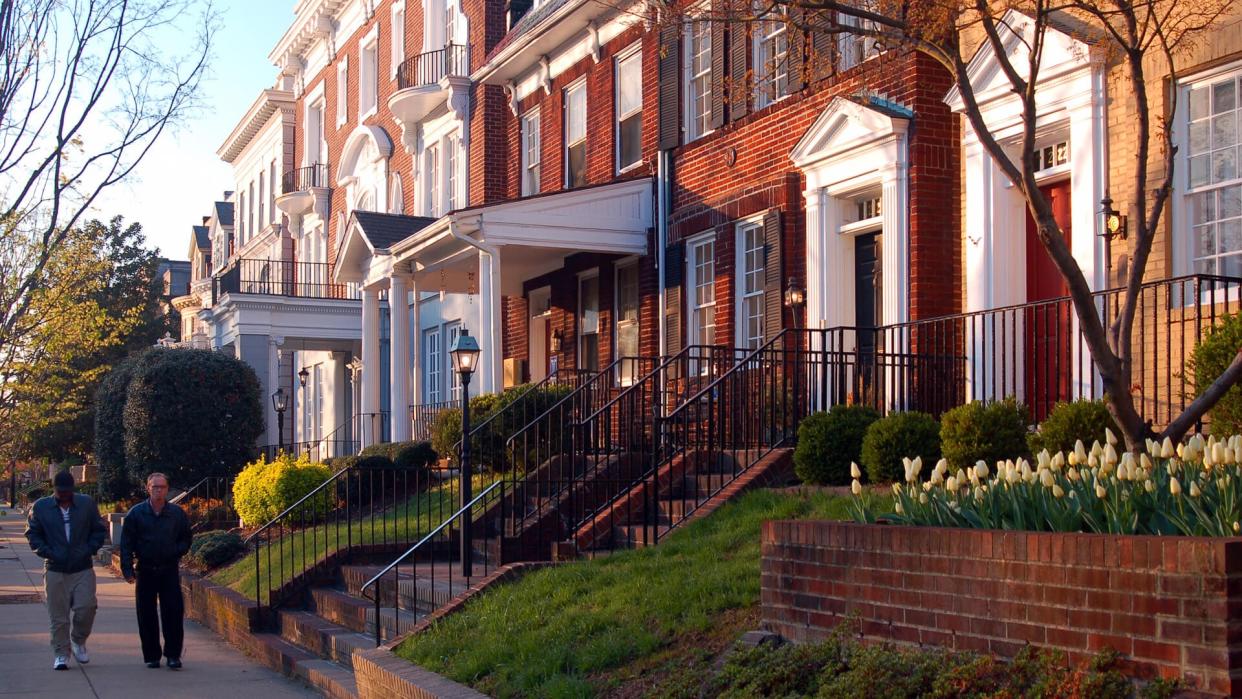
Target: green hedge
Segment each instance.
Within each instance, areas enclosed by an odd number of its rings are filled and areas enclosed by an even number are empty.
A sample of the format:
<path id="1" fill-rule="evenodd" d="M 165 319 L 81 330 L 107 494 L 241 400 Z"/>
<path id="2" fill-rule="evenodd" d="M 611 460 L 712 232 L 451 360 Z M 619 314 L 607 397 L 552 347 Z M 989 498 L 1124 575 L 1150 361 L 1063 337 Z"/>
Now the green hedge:
<path id="1" fill-rule="evenodd" d="M 899 482 L 904 480 L 903 458 L 921 457 L 924 464 L 931 466 L 941 458 L 940 427 L 935 418 L 926 413 L 911 411 L 894 413 L 871 424 L 864 437 L 861 454 L 862 463 L 871 482 L 876 483 Z"/>
<path id="2" fill-rule="evenodd" d="M 1236 356 L 1242 344 L 1242 314 L 1233 314 L 1215 326 L 1194 350 L 1188 365 L 1189 370 L 1193 373 L 1196 395 L 1203 393 L 1226 369 Z M 1220 400 L 1209 412 L 1211 435 L 1223 438 L 1242 433 L 1242 383 L 1238 383 L 1228 390 Z"/>
<path id="3" fill-rule="evenodd" d="M 233 488 L 234 507 L 247 526 L 260 526 L 267 523 L 300 500 L 331 477 L 332 473 L 326 464 L 311 462 L 305 454 L 299 457 L 283 453 L 269 463 L 262 457 L 245 467 L 235 480 Z M 329 489 L 322 498 L 317 497 L 306 503 L 303 514 L 307 521 L 314 521 L 328 513 L 335 505 L 335 491 Z"/>
<path id="4" fill-rule="evenodd" d="M 1103 401 L 1079 400 L 1077 401 L 1058 403 L 1039 426 L 1037 431 L 1028 434 L 1028 445 L 1031 453 L 1036 454 L 1045 449 L 1051 454 L 1072 451 L 1076 441 L 1081 440 L 1086 446 L 1096 442 L 1105 443 L 1106 429 L 1112 430 L 1114 434 L 1118 434 L 1119 430 Z"/>
<path id="5" fill-rule="evenodd" d="M 95 458 L 98 465 L 101 496 L 108 500 L 120 500 L 128 498 L 138 492 L 139 485 L 126 468 L 124 413 L 129 382 L 143 355 L 135 355 L 119 363 L 102 381 L 96 396 L 94 443 Z"/>
<path id="6" fill-rule="evenodd" d="M 190 549 L 190 556 L 206 568 L 215 568 L 231 561 L 244 552 L 246 548 L 242 539 L 238 534 L 222 530 L 215 530 L 196 535 L 193 540 Z"/>
<path id="7" fill-rule="evenodd" d="M 1012 397 L 1002 401 L 987 403 L 976 401 L 951 409 L 942 415 L 940 436 L 943 454 L 954 470 L 972 467 L 980 459 L 990 466 L 999 460 L 1014 459 L 1027 454 L 1027 409 Z"/>
<path id="8" fill-rule="evenodd" d="M 861 405 L 837 405 L 827 412 L 816 413 L 809 416 L 799 425 L 797 446 L 794 453 L 795 472 L 800 479 L 807 483 L 833 485 L 845 485 L 851 482 L 850 467 L 851 462 L 861 462 L 862 445 L 868 429 L 880 416 L 878 412 L 870 407 Z"/>
<path id="9" fill-rule="evenodd" d="M 506 407 L 513 406 L 490 422 L 485 430 L 476 434 L 471 444 L 472 460 L 476 467 L 481 465 L 494 472 L 506 470 L 525 463 L 526 455 L 510 454 L 506 447 L 508 439 L 532 420 L 541 415 L 573 390 L 568 386 L 552 385 L 537 389 L 525 384 L 507 389 L 499 394 L 487 394 L 471 397 L 471 425 L 478 426 Z M 431 446 L 437 454 L 448 459 L 456 467 L 458 459 L 458 445 L 462 439 L 460 408 L 450 408 L 441 411 L 433 422 Z M 561 435 L 551 435 L 549 430 L 544 430 L 550 440 L 559 440 Z"/>

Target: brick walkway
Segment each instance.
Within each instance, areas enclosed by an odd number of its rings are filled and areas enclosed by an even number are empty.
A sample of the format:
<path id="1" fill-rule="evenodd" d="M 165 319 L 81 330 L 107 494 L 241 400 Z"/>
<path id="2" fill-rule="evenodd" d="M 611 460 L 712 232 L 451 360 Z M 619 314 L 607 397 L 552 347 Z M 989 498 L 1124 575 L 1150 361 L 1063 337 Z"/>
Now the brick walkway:
<path id="1" fill-rule="evenodd" d="M 97 565 L 99 609 L 93 632 L 88 642 L 92 662 L 82 667 L 71 658 L 69 672 L 53 672 L 46 608 L 42 601 L 42 563 L 30 550 L 23 536 L 25 520 L 22 514 L 9 510 L 0 519 L 0 698 L 85 697 L 128 699 L 145 694 L 183 698 L 257 697 L 271 698 L 316 697 L 320 694 L 265 668 L 224 642 L 209 630 L 187 620 L 183 671 L 150 670 L 142 663 L 137 634 L 132 587 Z"/>

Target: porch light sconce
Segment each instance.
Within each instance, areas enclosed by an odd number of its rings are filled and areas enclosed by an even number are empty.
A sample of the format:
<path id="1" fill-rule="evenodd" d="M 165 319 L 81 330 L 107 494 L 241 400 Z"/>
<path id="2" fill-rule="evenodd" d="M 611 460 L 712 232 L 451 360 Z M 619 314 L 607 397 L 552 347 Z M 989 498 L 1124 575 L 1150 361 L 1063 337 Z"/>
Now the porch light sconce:
<path id="1" fill-rule="evenodd" d="M 1111 197 L 1107 196 L 1101 200 L 1102 212 L 1104 219 L 1104 231 L 1100 235 L 1111 241 L 1118 238 L 1125 240 L 1128 235 L 1128 224 L 1127 217 L 1113 208 Z"/>
<path id="2" fill-rule="evenodd" d="M 802 307 L 805 303 L 805 290 L 799 284 L 797 278 L 792 276 L 787 279 L 786 288 L 784 294 L 784 304 L 789 307 L 795 309 Z"/>
<path id="3" fill-rule="evenodd" d="M 550 351 L 553 353 L 560 353 L 562 348 L 563 336 L 561 330 L 557 328 L 552 334 L 550 341 Z"/>
<path id="4" fill-rule="evenodd" d="M 302 367 L 298 374 L 299 383 L 302 388 L 306 387 L 309 376 L 310 373 L 306 367 Z"/>

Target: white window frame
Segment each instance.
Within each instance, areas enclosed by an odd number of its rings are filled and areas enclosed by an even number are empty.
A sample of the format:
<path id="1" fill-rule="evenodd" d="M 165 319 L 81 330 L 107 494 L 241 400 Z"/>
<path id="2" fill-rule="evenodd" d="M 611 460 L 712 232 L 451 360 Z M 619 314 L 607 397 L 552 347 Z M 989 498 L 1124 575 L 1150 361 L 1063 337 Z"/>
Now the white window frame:
<path id="1" fill-rule="evenodd" d="M 423 156 L 423 180 L 426 215 L 435 218 L 441 215 L 442 194 L 441 181 L 443 175 L 440 165 L 441 142 L 435 141 L 425 148 Z"/>
<path id="2" fill-rule="evenodd" d="M 389 193 L 389 203 L 388 207 L 389 213 L 398 214 L 405 214 L 403 181 L 400 173 L 394 172 L 390 180 Z"/>
<path id="3" fill-rule="evenodd" d="M 687 324 L 687 346 L 704 345 L 712 345 L 716 343 L 715 330 L 715 310 L 717 302 L 715 291 L 716 273 L 715 248 L 716 239 L 713 231 L 708 231 L 686 240 L 686 298 L 688 323 Z M 712 300 L 708 303 L 698 304 L 697 292 L 700 282 L 696 261 L 696 252 L 701 248 L 711 245 L 712 285 Z M 712 342 L 706 342 L 700 335 L 699 313 L 711 312 Z"/>
<path id="4" fill-rule="evenodd" d="M 378 112 L 379 58 L 378 23 L 371 31 L 359 44 L 359 123 Z"/>
<path id="5" fill-rule="evenodd" d="M 269 166 L 268 189 L 268 207 L 269 223 L 275 224 L 279 222 L 278 210 L 276 205 L 277 189 L 277 179 L 278 175 L 276 165 L 276 160 L 272 159 Z"/>
<path id="6" fill-rule="evenodd" d="M 764 20 L 756 23 L 752 38 L 752 53 L 755 78 L 755 110 L 761 110 L 791 95 L 789 88 L 790 81 L 788 60 L 790 39 L 787 25 L 783 18 Z M 784 50 L 779 59 L 767 56 L 767 41 L 776 39 L 784 42 Z M 779 85 L 779 77 L 784 74 L 784 88 L 779 90 L 772 90 L 771 85 Z M 781 11 L 774 9 L 771 14 L 784 15 Z"/>
<path id="7" fill-rule="evenodd" d="M 591 365 L 584 360 L 585 354 L 583 345 L 585 337 L 589 334 L 593 334 L 596 339 L 596 349 L 595 364 L 599 366 L 599 343 L 602 333 L 602 326 L 601 290 L 599 268 L 598 267 L 578 273 L 577 278 L 577 288 L 578 306 L 577 311 L 576 366 L 580 369 Z M 594 333 L 584 333 L 586 307 L 584 306 L 585 298 L 582 292 L 583 283 L 595 279 L 596 286 L 595 305 L 594 309 L 596 320 Z"/>
<path id="8" fill-rule="evenodd" d="M 735 249 L 736 253 L 734 289 L 735 301 L 735 339 L 737 347 L 755 349 L 762 345 L 768 331 L 765 326 L 765 310 L 766 296 L 764 274 L 766 270 L 766 241 L 762 217 L 737 222 L 735 226 Z M 755 250 L 746 246 L 746 236 L 757 232 L 758 242 L 759 263 L 756 271 L 747 264 L 747 253 Z M 752 299 L 758 299 L 759 336 L 751 337 L 749 331 L 750 316 L 747 311 L 747 302 Z M 758 274 L 757 288 L 748 292 L 746 279 L 749 274 Z"/>
<path id="9" fill-rule="evenodd" d="M 443 389 L 441 376 L 444 369 L 443 347 L 441 341 L 442 335 L 441 326 L 436 325 L 422 330 L 423 359 L 424 375 L 424 404 L 430 405 L 443 402 Z"/>
<path id="10" fill-rule="evenodd" d="M 1242 186 L 1242 163 L 1238 159 L 1242 154 L 1242 133 L 1239 129 L 1242 118 L 1242 60 L 1210 69 L 1179 80 L 1176 87 L 1178 111 L 1175 116 L 1174 141 L 1178 145 L 1172 201 L 1174 216 L 1174 269 L 1177 274 L 1194 274 L 1197 260 L 1192 200 L 1197 195 Z M 1190 132 L 1191 111 L 1190 94 L 1193 89 L 1215 85 L 1227 80 L 1235 80 L 1234 130 L 1235 178 L 1215 182 L 1211 181 L 1212 153 L 1217 150 L 1212 142 L 1213 130 L 1210 121 L 1220 116 L 1209 113 L 1207 153 L 1191 153 Z M 1191 188 L 1191 157 L 1197 155 L 1208 155 L 1209 183 Z M 1219 249 L 1209 257 L 1215 261 L 1215 274 L 1224 274 L 1219 265 L 1222 255 Z M 1211 220 L 1216 226 L 1223 220 L 1233 221 L 1234 217 L 1223 219 L 1218 212 Z M 1229 299 L 1238 299 L 1238 289 L 1229 291 Z M 1210 301 L 1211 293 L 1207 291 L 1199 302 Z M 1215 300 L 1224 300 L 1218 291 Z"/>
<path id="11" fill-rule="evenodd" d="M 563 179 L 564 187 L 568 189 L 574 186 L 571 182 L 570 175 L 570 161 L 569 154 L 571 148 L 582 144 L 584 148 L 587 137 L 587 114 L 589 107 L 587 100 L 587 86 L 585 77 L 565 87 L 562 92 L 563 100 L 563 128 L 562 132 L 563 150 Z M 582 128 L 582 137 L 574 141 L 570 142 L 570 129 L 571 109 L 570 94 L 582 89 L 583 97 L 582 101 L 583 107 L 581 116 Z M 587 164 L 584 151 L 583 167 L 587 168 Z"/>
<path id="12" fill-rule="evenodd" d="M 336 126 L 339 128 L 348 122 L 349 117 L 348 110 L 348 56 L 342 56 L 340 62 L 337 67 L 336 93 Z"/>
<path id="13" fill-rule="evenodd" d="M 266 212 L 267 192 L 265 188 L 267 176 L 264 168 L 260 168 L 258 176 L 258 192 L 256 222 L 257 224 L 256 229 L 260 231 L 269 223 L 265 220 Z"/>
<path id="14" fill-rule="evenodd" d="M 313 440 L 317 442 L 323 439 L 326 419 L 326 411 L 324 371 L 323 363 L 316 363 L 313 368 L 313 379 L 315 390 L 313 411 L 314 413 Z"/>
<path id="15" fill-rule="evenodd" d="M 641 41 L 636 42 L 618 53 L 614 60 L 614 100 L 616 117 L 614 125 L 614 160 L 618 174 L 635 169 L 643 164 L 641 117 L 644 108 L 643 97 Z M 628 64 L 636 61 L 638 74 L 638 106 L 623 113 L 621 109 L 621 74 L 624 64 Z M 623 121 L 635 115 L 639 115 L 639 133 L 638 158 L 633 162 L 626 164 L 621 163 L 622 151 L 621 126 Z"/>
<path id="16" fill-rule="evenodd" d="M 710 125 L 712 117 L 712 60 L 711 27 L 709 22 L 692 18 L 687 20 L 683 45 L 683 99 L 685 103 L 683 130 L 686 144 L 713 132 Z M 706 33 L 706 69 L 698 73 L 694 73 L 694 62 L 693 47 L 694 39 L 700 29 Z M 701 79 L 704 83 L 703 96 L 706 108 L 702 114 L 696 112 L 694 107 L 697 103 L 694 82 Z"/>
<path id="17" fill-rule="evenodd" d="M 401 65 L 405 60 L 405 33 L 406 3 L 402 0 L 394 3 L 391 9 L 390 24 L 391 28 L 390 51 L 390 72 L 393 79 L 397 77 Z"/>
<path id="18" fill-rule="evenodd" d="M 541 149 L 542 145 L 541 132 L 541 113 L 539 108 L 535 107 L 522 116 L 520 128 L 521 166 L 521 196 L 527 196 L 538 194 L 541 190 L 541 166 L 542 160 Z"/>
<path id="19" fill-rule="evenodd" d="M 461 179 L 459 169 L 461 157 L 459 157 L 460 137 L 455 133 L 446 137 L 443 142 L 445 185 L 444 189 L 446 202 L 445 213 L 460 208 L 459 196 L 461 192 Z"/>
<path id="20" fill-rule="evenodd" d="M 840 60 L 839 71 L 848 70 L 869 60 L 880 53 L 873 37 L 843 32 L 837 36 L 837 47 Z M 874 29 L 874 23 L 869 20 L 861 20 L 854 16 L 842 13 L 839 17 L 840 25 L 860 27 L 864 29 Z"/>
<path id="21" fill-rule="evenodd" d="M 464 326 L 460 320 L 444 324 L 443 346 L 446 350 L 441 353 L 445 356 L 442 364 L 448 377 L 448 386 L 447 395 L 454 405 L 461 403 L 463 389 L 460 374 L 453 369 L 447 349 L 452 347 L 454 341 Z"/>
<path id="22" fill-rule="evenodd" d="M 618 360 L 625 356 L 620 347 L 620 338 L 623 324 L 632 324 L 638 336 L 639 350 L 641 346 L 641 310 L 642 302 L 641 271 L 638 266 L 639 256 L 631 256 L 618 261 L 614 265 L 613 332 L 613 359 Z M 622 315 L 622 291 L 621 276 L 623 272 L 631 270 L 635 275 L 635 293 L 638 304 L 636 317 L 632 321 L 624 319 Z M 631 385 L 636 379 L 636 368 L 630 361 L 617 365 L 617 379 L 620 386 Z M 636 351 L 634 357 L 640 353 Z"/>
<path id="23" fill-rule="evenodd" d="M 324 87 L 326 80 L 319 82 L 315 89 L 307 96 L 304 102 L 307 106 L 303 119 L 303 147 L 302 165 L 307 166 L 326 162 L 327 147 L 326 140 L 326 130 L 327 120 Z M 317 130 L 311 117 L 312 112 L 317 112 L 319 121 Z"/>

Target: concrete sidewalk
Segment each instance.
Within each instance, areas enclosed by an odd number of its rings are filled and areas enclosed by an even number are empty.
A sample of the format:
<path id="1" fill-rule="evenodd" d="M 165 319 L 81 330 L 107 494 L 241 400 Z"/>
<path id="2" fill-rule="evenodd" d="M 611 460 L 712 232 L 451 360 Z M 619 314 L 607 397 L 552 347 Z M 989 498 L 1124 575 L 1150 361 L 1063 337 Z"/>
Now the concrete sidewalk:
<path id="1" fill-rule="evenodd" d="M 99 611 L 88 644 L 91 660 L 87 666 L 78 665 L 70 656 L 70 671 L 52 671 L 48 615 L 42 599 L 43 579 L 42 562 L 31 552 L 24 537 L 25 517 L 9 509 L 0 519 L 0 698 L 83 697 L 129 699 L 143 695 L 213 699 L 224 697 L 317 697 L 322 695 L 261 666 L 199 624 L 186 620 L 185 627 L 184 670 L 146 669 L 140 654 L 132 587 L 103 567 L 97 566 Z"/>

